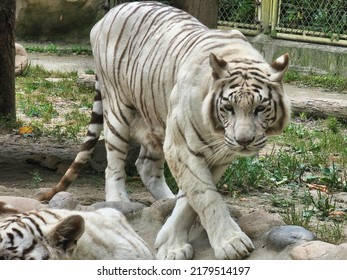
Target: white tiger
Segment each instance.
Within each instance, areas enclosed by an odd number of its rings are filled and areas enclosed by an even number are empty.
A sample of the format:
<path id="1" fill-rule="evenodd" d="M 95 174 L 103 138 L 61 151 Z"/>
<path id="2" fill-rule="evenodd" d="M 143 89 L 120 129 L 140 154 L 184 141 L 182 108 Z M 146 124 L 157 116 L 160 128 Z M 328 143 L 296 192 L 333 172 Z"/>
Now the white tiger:
<path id="1" fill-rule="evenodd" d="M 75 259 L 84 260 L 89 259 L 123 260 L 146 259 L 156 259 L 155 254 L 135 232 L 127 222 L 125 218 L 119 211 L 109 208 L 100 209 L 96 211 L 85 212 L 64 210 L 60 209 L 45 209 L 19 213 L 14 208 L 0 201 L 0 260 L 19 259 L 29 260 L 30 259 L 40 260 L 53 259 Z"/>
<path id="2" fill-rule="evenodd" d="M 136 164 L 144 184 L 156 199 L 174 197 L 164 180 L 163 169 L 165 159 L 180 188 L 175 209 L 155 240 L 159 259 L 192 259 L 193 249 L 189 242 L 189 229 L 198 215 L 207 233 L 217 259 L 240 259 L 248 256 L 253 249 L 252 242 L 240 229 L 230 216 L 220 194 L 215 185 L 235 155 L 253 155 L 266 145 L 267 136 L 280 133 L 288 121 L 290 114 L 289 101 L 284 93 L 281 81 L 289 61 L 287 53 L 269 65 L 239 31 L 210 30 L 188 14 L 178 9 L 154 2 L 134 2 L 117 6 L 95 25 L 91 32 L 91 41 L 97 72 L 96 96 L 88 135 L 79 154 L 58 185 L 41 198 L 48 200 L 58 191 L 65 190 L 76 177 L 80 168 L 88 159 L 100 134 L 103 120 L 108 164 L 106 171 L 106 201 L 130 200 L 126 192 L 124 165 L 130 137 L 137 139 L 142 145 L 139 157 Z"/>

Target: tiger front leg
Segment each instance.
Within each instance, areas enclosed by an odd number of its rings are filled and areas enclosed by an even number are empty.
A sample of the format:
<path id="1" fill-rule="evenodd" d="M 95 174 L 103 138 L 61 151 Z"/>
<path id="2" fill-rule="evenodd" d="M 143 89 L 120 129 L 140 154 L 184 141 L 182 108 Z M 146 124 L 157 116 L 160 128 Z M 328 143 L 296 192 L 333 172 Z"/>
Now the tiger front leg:
<path id="1" fill-rule="evenodd" d="M 193 258 L 193 249 L 189 241 L 189 231 L 197 216 L 195 211 L 189 205 L 186 198 L 180 190 L 178 196 L 177 201 L 174 209 L 171 215 L 167 220 L 162 228 L 159 232 L 156 239 L 155 246 L 157 252 L 157 256 L 159 259 L 178 260 L 184 260 Z"/>
<path id="2" fill-rule="evenodd" d="M 214 252 L 216 259 L 242 259 L 248 256 L 254 247 L 249 237 L 244 233 L 241 230 L 234 220 L 231 218 L 226 205 L 221 196 L 217 191 L 212 179 L 212 175 L 205 164 L 203 159 L 197 158 L 191 154 L 189 156 L 178 156 L 184 151 L 189 152 L 182 147 L 176 148 L 171 145 L 170 149 L 167 152 L 166 157 L 171 170 L 181 189 L 185 194 L 187 201 L 192 208 L 198 215 L 202 225 L 205 229 L 208 235 L 209 240 Z M 180 219 L 184 219 L 184 213 L 180 216 L 176 214 L 177 224 Z M 175 234 L 174 228 L 170 234 Z"/>

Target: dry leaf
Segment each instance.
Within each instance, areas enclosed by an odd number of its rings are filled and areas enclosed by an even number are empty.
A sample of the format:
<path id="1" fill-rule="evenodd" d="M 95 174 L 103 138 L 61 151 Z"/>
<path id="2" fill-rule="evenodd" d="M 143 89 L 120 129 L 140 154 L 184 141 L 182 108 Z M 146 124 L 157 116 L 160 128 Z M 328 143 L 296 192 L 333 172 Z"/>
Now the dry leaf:
<path id="1" fill-rule="evenodd" d="M 33 132 L 33 128 L 30 126 L 23 126 L 19 128 L 19 134 L 22 135 L 32 134 Z"/>
<path id="2" fill-rule="evenodd" d="M 312 184 L 307 184 L 307 187 L 311 190 L 317 190 L 325 193 L 329 193 L 328 187 L 324 185 Z"/>

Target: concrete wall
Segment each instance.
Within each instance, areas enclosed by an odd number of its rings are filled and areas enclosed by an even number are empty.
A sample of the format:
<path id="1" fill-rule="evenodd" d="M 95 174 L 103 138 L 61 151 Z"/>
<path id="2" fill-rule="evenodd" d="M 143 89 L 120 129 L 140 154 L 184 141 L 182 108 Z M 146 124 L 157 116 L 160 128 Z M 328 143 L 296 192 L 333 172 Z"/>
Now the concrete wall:
<path id="1" fill-rule="evenodd" d="M 89 34 L 92 27 L 104 14 L 103 5 L 105 0 L 16 0 L 17 9 L 16 10 L 16 40 L 32 40 L 55 41 L 77 42 L 82 41 L 89 41 Z"/>
<path id="2" fill-rule="evenodd" d="M 341 47 L 300 42 L 285 40 L 275 39 L 263 34 L 261 34 L 253 38 L 250 38 L 251 44 L 263 54 L 268 62 L 272 61 L 284 53 L 288 53 L 290 57 L 290 65 L 291 69 L 296 69 L 302 72 L 310 72 L 320 74 L 328 74 L 347 77 L 347 47 Z"/>

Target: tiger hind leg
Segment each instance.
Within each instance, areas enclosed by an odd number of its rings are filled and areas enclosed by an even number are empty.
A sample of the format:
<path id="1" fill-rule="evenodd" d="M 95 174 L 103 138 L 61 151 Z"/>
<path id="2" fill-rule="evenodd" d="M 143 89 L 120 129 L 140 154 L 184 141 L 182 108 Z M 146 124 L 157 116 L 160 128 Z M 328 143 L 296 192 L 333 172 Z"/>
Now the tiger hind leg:
<path id="1" fill-rule="evenodd" d="M 126 183 L 125 185 L 126 174 L 124 169 L 129 143 L 129 127 L 125 124 L 119 122 L 119 118 L 110 114 L 104 118 L 106 122 L 104 128 L 105 142 L 107 157 L 107 167 L 105 171 L 105 185 L 106 201 L 129 201 L 128 195 L 126 191 Z"/>
<path id="2" fill-rule="evenodd" d="M 143 144 L 141 147 L 140 154 L 136 162 L 136 166 L 139 174 L 140 174 L 142 181 L 152 195 L 156 200 L 163 198 L 174 198 L 175 196 L 167 185 L 165 181 L 164 174 L 164 164 L 165 160 L 163 154 L 154 150 L 149 147 L 145 148 Z"/>

